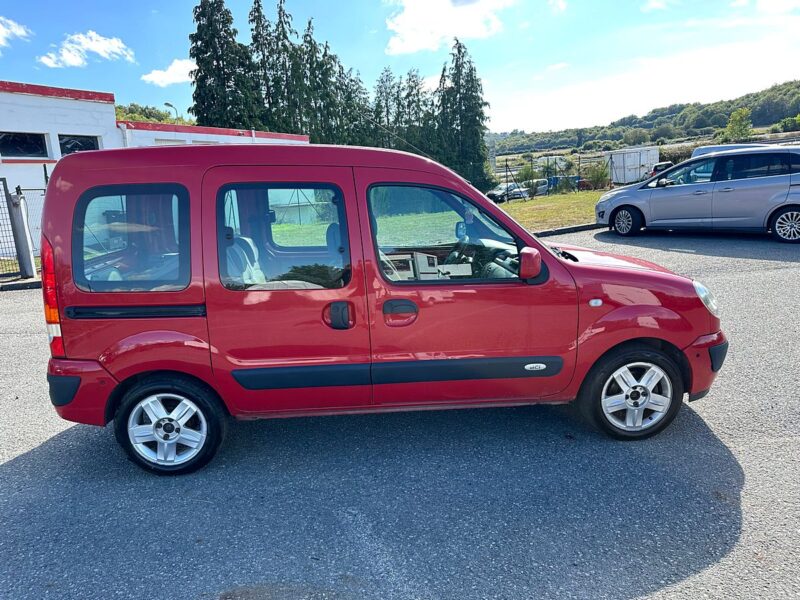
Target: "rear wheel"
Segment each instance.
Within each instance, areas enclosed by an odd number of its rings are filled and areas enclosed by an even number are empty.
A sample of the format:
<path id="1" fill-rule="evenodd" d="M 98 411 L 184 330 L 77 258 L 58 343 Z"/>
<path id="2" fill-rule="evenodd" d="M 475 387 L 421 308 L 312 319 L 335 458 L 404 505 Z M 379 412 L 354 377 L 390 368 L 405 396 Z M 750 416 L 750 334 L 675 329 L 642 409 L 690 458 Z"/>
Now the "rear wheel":
<path id="1" fill-rule="evenodd" d="M 581 412 L 591 424 L 613 437 L 620 439 L 643 439 L 661 432 L 675 418 L 682 404 L 684 389 L 681 374 L 673 359 L 663 352 L 644 346 L 632 346 L 612 353 L 602 359 L 588 374 L 578 399 Z"/>
<path id="2" fill-rule="evenodd" d="M 640 232 L 644 224 L 644 220 L 641 213 L 635 208 L 625 206 L 616 210 L 612 216 L 611 223 L 613 230 L 619 235 L 627 237 L 636 235 Z"/>
<path id="3" fill-rule="evenodd" d="M 779 241 L 789 243 L 800 243 L 800 208 L 796 207 L 788 207 L 779 211 L 772 220 L 772 235 Z"/>
<path id="4" fill-rule="evenodd" d="M 182 474 L 194 471 L 202 467 L 212 459 L 224 438 L 227 417 L 217 398 L 203 386 L 194 381 L 179 377 L 159 376 L 147 380 L 133 387 L 125 394 L 115 417 L 115 436 L 132 461 L 145 470 L 159 474 Z"/>

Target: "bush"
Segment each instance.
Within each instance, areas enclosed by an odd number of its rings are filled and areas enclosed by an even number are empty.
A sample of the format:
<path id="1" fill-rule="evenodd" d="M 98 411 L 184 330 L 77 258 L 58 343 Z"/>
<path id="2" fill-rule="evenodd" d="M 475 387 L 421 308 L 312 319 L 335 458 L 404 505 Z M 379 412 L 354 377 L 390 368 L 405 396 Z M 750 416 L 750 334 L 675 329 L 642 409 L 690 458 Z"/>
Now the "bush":
<path id="1" fill-rule="evenodd" d="M 603 161 L 597 161 L 588 165 L 585 170 L 585 179 L 588 180 L 593 189 L 597 189 L 604 188 L 608 185 L 609 179 L 608 165 Z"/>

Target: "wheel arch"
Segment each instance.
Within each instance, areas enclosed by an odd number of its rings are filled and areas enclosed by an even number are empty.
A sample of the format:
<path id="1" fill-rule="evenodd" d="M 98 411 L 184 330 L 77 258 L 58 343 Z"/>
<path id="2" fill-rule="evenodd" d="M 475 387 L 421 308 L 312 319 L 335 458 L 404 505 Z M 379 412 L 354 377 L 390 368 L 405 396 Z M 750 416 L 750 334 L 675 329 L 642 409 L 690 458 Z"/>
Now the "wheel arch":
<path id="1" fill-rule="evenodd" d="M 794 200 L 787 203 L 781 204 L 772 209 L 770 213 L 767 216 L 765 223 L 765 229 L 768 231 L 772 229 L 774 221 L 778 213 L 782 210 L 788 208 L 792 208 L 800 210 L 800 202 Z"/>
<path id="2" fill-rule="evenodd" d="M 679 348 L 669 341 L 660 338 L 648 337 L 638 337 L 625 340 L 614 345 L 598 356 L 586 373 L 580 387 L 581 393 L 585 386 L 589 384 L 591 378 L 590 376 L 594 369 L 613 353 L 631 348 L 645 347 L 662 351 L 666 354 L 674 361 L 680 372 L 685 391 L 691 390 L 692 376 L 691 367 L 688 360 L 683 352 Z"/>
<path id="3" fill-rule="evenodd" d="M 134 374 L 119 382 L 110 395 L 107 401 L 105 409 L 105 422 L 106 424 L 113 420 L 119 407 L 121 400 L 130 389 L 145 382 L 150 379 L 165 376 L 194 383 L 201 386 L 216 398 L 226 414 L 230 415 L 230 410 L 218 392 L 209 383 L 194 375 L 180 371 L 170 370 L 152 370 Z"/>
<path id="4" fill-rule="evenodd" d="M 628 202 L 624 202 L 618 206 L 614 207 L 611 211 L 609 215 L 609 226 L 613 226 L 613 222 L 616 215 L 621 209 L 626 208 L 630 210 L 634 210 L 640 214 L 642 221 L 642 226 L 647 226 L 647 220 L 643 210 L 635 204 Z"/>

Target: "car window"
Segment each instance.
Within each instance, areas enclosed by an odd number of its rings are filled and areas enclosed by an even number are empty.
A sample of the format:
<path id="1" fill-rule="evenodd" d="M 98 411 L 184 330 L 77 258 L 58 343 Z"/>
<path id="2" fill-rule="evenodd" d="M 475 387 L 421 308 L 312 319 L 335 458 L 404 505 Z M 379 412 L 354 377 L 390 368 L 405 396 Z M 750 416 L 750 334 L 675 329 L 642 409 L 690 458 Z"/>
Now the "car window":
<path id="1" fill-rule="evenodd" d="M 703 160 L 697 161 L 664 173 L 664 177 L 670 186 L 677 185 L 685 185 L 711 182 L 716 159 L 712 159 Z"/>
<path id="2" fill-rule="evenodd" d="M 324 184 L 258 184 L 232 184 L 221 189 L 218 195 L 218 253 L 221 281 L 225 287 L 236 290 L 329 289 L 344 287 L 349 280 L 350 268 L 349 243 L 342 192 L 336 187 Z"/>
<path id="3" fill-rule="evenodd" d="M 437 282 L 459 280 L 478 280 L 517 279 L 519 270 L 517 241 L 514 236 L 481 209 L 457 195 L 437 188 L 397 185 L 378 185 L 370 188 L 368 198 L 373 237 L 382 272 L 386 279 L 399 283 L 413 281 Z"/>
<path id="4" fill-rule="evenodd" d="M 158 185 L 109 186 L 92 190 L 80 198 L 76 209 L 73 240 L 73 262 L 75 283 L 82 289 L 89 291 L 173 291 L 185 288 L 190 281 L 189 240 L 189 204 L 188 193 L 182 186 L 165 184 Z"/>
<path id="5" fill-rule="evenodd" d="M 734 180 L 783 175 L 789 174 L 790 170 L 789 159 L 789 153 L 784 152 L 760 153 L 738 155 L 722 158 L 717 179 L 722 180 Z"/>
<path id="6" fill-rule="evenodd" d="M 800 173 L 800 152 L 789 152 L 790 160 L 790 166 L 792 174 Z"/>

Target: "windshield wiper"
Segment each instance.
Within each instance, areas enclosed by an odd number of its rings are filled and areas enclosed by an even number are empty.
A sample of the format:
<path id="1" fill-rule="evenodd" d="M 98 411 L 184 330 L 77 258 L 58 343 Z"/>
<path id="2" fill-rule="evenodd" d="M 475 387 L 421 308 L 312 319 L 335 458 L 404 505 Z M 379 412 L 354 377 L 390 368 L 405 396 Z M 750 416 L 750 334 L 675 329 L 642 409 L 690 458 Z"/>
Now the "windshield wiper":
<path id="1" fill-rule="evenodd" d="M 551 250 L 552 250 L 560 257 L 566 260 L 569 260 L 575 262 L 579 262 L 578 258 L 574 255 L 555 246 L 550 246 Z"/>

